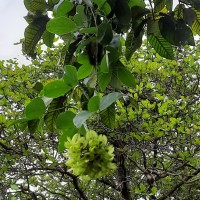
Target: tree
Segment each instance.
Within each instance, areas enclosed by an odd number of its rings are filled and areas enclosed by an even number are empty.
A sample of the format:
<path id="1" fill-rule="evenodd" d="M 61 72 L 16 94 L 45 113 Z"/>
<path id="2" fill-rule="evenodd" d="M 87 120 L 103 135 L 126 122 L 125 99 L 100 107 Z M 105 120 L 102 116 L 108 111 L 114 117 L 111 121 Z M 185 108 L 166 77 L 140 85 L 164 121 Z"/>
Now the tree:
<path id="1" fill-rule="evenodd" d="M 188 47 L 195 44 L 193 34 L 199 34 L 199 14 L 200 6 L 198 1 L 180 1 L 176 8 L 172 11 L 172 1 L 149 1 L 149 5 L 141 0 L 137 1 L 104 1 L 89 0 L 79 1 L 67 1 L 24 0 L 25 5 L 29 13 L 25 18 L 29 24 L 25 31 L 25 38 L 23 44 L 23 52 L 34 59 L 31 65 L 20 68 L 15 61 L 1 62 L 1 71 L 3 75 L 1 91 L 2 105 L 0 145 L 1 154 L 0 159 L 2 163 L 1 176 L 2 182 L 0 186 L 3 198 L 38 199 L 168 199 L 199 199 L 200 194 L 198 181 L 200 172 L 199 163 L 199 84 L 199 44 L 196 40 L 196 47 Z M 54 34 L 59 35 L 63 41 L 62 45 L 55 46 Z M 38 43 L 41 38 L 48 48 L 44 51 Z M 54 17 L 50 19 L 46 11 L 53 11 Z M 147 43 L 143 38 L 146 32 Z"/>

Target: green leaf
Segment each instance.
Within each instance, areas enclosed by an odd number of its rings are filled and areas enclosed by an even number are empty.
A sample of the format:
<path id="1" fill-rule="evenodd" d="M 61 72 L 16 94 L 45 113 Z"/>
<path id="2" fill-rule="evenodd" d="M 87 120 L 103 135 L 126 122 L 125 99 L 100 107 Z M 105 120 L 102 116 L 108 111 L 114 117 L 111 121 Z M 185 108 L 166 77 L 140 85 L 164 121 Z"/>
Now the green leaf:
<path id="1" fill-rule="evenodd" d="M 166 0 L 166 7 L 168 11 L 172 11 L 173 5 L 173 0 Z"/>
<path id="2" fill-rule="evenodd" d="M 40 82 L 35 82 L 37 83 L 33 86 L 33 90 L 34 89 L 39 92 L 43 89 L 43 84 Z"/>
<path id="3" fill-rule="evenodd" d="M 66 84 L 63 80 L 56 80 L 54 81 L 53 81 L 44 86 L 43 92 L 44 90 L 44 96 L 51 98 L 56 98 L 60 96 L 62 96 L 72 88 L 67 85 Z"/>
<path id="4" fill-rule="evenodd" d="M 15 184 L 13 184 L 10 186 L 12 190 L 18 190 L 20 188 Z"/>
<path id="5" fill-rule="evenodd" d="M 66 67 L 65 65 L 65 75 L 64 73 L 63 78 L 66 84 L 71 87 L 74 87 L 78 84 L 77 71 L 75 67 L 71 65 L 67 65 Z"/>
<path id="6" fill-rule="evenodd" d="M 93 66 L 90 64 L 85 65 L 85 64 L 81 66 L 78 70 L 78 75 L 77 73 L 78 79 L 78 80 L 83 79 L 90 75 L 91 74 L 93 70 Z"/>
<path id="7" fill-rule="evenodd" d="M 112 28 L 110 24 L 106 22 L 104 22 L 98 26 L 97 40 L 100 44 L 105 45 L 109 44 L 112 40 L 113 37 Z"/>
<path id="8" fill-rule="evenodd" d="M 62 35 L 75 31 L 76 29 L 77 28 L 75 23 L 70 19 L 66 17 L 62 16 L 60 17 L 54 18 L 52 19 L 48 22 L 46 27 L 48 31 L 54 34 Z"/>
<path id="9" fill-rule="evenodd" d="M 136 50 L 141 47 L 142 43 L 142 40 L 144 32 L 142 29 L 140 32 L 137 36 L 135 36 L 135 32 L 136 31 L 132 30 L 128 33 L 125 44 L 126 48 L 125 52 L 125 56 L 127 60 L 130 60 L 131 57 Z"/>
<path id="10" fill-rule="evenodd" d="M 63 2 L 62 0 L 60 4 L 60 2 L 56 5 L 54 7 L 54 13 L 55 17 L 67 16 L 65 15 L 70 11 L 71 11 L 74 6 L 73 3 L 68 0 L 63 0 Z"/>
<path id="11" fill-rule="evenodd" d="M 25 114 L 27 118 L 27 119 L 31 120 L 34 119 L 38 119 L 42 117 L 44 115 L 46 107 L 45 106 L 44 101 L 40 98 L 36 98 L 34 99 L 26 106 L 25 110 Z"/>
<path id="12" fill-rule="evenodd" d="M 48 108 L 47 112 L 44 118 L 44 121 L 49 132 L 54 132 L 55 130 L 55 126 L 57 117 L 60 113 L 64 111 L 64 104 L 65 98 L 61 97 L 57 98 L 53 99 L 53 100 L 50 104 Z"/>
<path id="13" fill-rule="evenodd" d="M 56 121 L 56 127 L 61 130 L 70 129 L 76 128 L 75 127 L 73 121 L 73 120 L 75 116 L 75 114 L 71 111 L 65 111 L 67 112 L 60 113 L 57 118 Z"/>
<path id="14" fill-rule="evenodd" d="M 88 111 L 93 112 L 95 112 L 99 110 L 100 103 L 100 99 L 99 96 L 94 96 L 89 100 L 88 105 Z"/>
<path id="15" fill-rule="evenodd" d="M 35 133 L 38 128 L 40 121 L 39 119 L 35 119 L 33 120 L 29 120 L 28 123 L 28 129 L 31 134 Z"/>
<path id="16" fill-rule="evenodd" d="M 117 100 L 123 96 L 123 94 L 118 92 L 113 92 L 109 94 L 102 97 L 100 101 L 100 111 L 104 110 L 105 109 L 115 102 Z"/>
<path id="17" fill-rule="evenodd" d="M 173 59 L 174 57 L 173 49 L 170 43 L 165 40 L 162 36 L 160 33 L 160 35 L 156 35 L 156 36 L 152 34 L 149 34 L 148 37 L 148 41 L 151 45 L 156 51 L 159 55 L 168 59 Z"/>
<path id="18" fill-rule="evenodd" d="M 88 22 L 87 17 L 85 13 L 85 6 L 81 5 L 77 5 L 79 6 L 76 6 L 76 13 L 74 17 L 73 16 L 74 21 L 78 27 L 88 27 Z"/>
<path id="19" fill-rule="evenodd" d="M 155 4 L 154 2 L 154 11 L 157 12 L 161 11 L 165 6 L 166 2 L 166 0 L 154 0 Z"/>
<path id="20" fill-rule="evenodd" d="M 103 124 L 112 129 L 116 128 L 115 127 L 115 117 L 116 113 L 115 109 L 115 105 L 114 103 L 112 104 L 107 108 L 100 113 L 101 119 Z"/>
<path id="21" fill-rule="evenodd" d="M 100 66 L 100 71 L 103 73 L 109 73 L 108 59 L 107 55 L 106 53 L 102 59 Z"/>
<path id="22" fill-rule="evenodd" d="M 65 145 L 64 145 L 67 140 L 68 137 L 71 138 L 77 133 L 77 129 L 76 128 L 72 128 L 70 129 L 66 129 L 61 132 L 63 132 L 61 136 L 59 136 L 58 151 L 60 153 L 61 153 L 66 149 Z"/>
<path id="23" fill-rule="evenodd" d="M 194 33 L 195 34 L 196 34 L 200 35 L 200 11 L 194 10 L 196 14 L 196 18 L 194 22 L 193 22 L 191 26 L 192 30 Z"/>
<path id="24" fill-rule="evenodd" d="M 133 87 L 134 88 L 136 86 L 135 79 L 131 72 L 127 69 L 124 67 L 120 67 L 117 72 L 118 72 L 117 75 L 120 81 L 125 85 L 129 87 Z"/>
<path id="25" fill-rule="evenodd" d="M 128 1 L 121 0 L 117 0 L 115 3 L 115 14 L 118 20 L 119 24 L 124 25 L 129 25 L 131 18 L 131 12 L 130 8 L 128 4 Z"/>
<path id="26" fill-rule="evenodd" d="M 105 90 L 109 83 L 110 83 L 111 79 L 111 73 L 103 73 L 99 72 L 98 77 L 98 82 L 101 89 L 101 90 Z"/>
<path id="27" fill-rule="evenodd" d="M 31 6 L 29 10 L 32 12 L 41 12 L 42 13 L 47 10 L 47 5 L 46 0 L 32 0 L 31 2 Z"/>
<path id="28" fill-rule="evenodd" d="M 93 112 L 86 111 L 82 111 L 78 113 L 73 120 L 74 123 L 77 128 L 79 128 L 85 123 L 87 119 L 93 115 Z"/>
<path id="29" fill-rule="evenodd" d="M 51 48 L 53 44 L 55 36 L 55 35 L 47 31 L 46 30 L 42 36 L 43 40 L 43 41 L 45 45 Z"/>
<path id="30" fill-rule="evenodd" d="M 130 0 L 128 3 L 129 7 L 138 6 L 144 8 L 145 6 L 145 4 L 143 0 Z"/>
<path id="31" fill-rule="evenodd" d="M 104 15 L 108 15 L 111 11 L 111 7 L 110 6 L 106 1 L 107 0 L 93 0 L 94 3 L 98 5 L 98 9 L 102 12 L 103 12 Z"/>
<path id="32" fill-rule="evenodd" d="M 29 10 L 31 9 L 31 4 L 32 0 L 24 0 L 24 5 L 28 11 Z"/>
<path id="33" fill-rule="evenodd" d="M 25 35 L 25 40 L 24 40 L 22 49 L 25 54 L 34 58 L 35 56 L 35 49 L 36 45 L 41 38 L 41 37 L 45 30 L 47 22 L 48 22 L 49 18 L 46 16 L 35 19 L 31 24 L 29 24 L 25 30 L 24 37 Z"/>
<path id="34" fill-rule="evenodd" d="M 98 30 L 96 27 L 90 27 L 88 28 L 84 28 L 80 29 L 80 33 L 84 33 L 93 34 L 97 34 Z"/>

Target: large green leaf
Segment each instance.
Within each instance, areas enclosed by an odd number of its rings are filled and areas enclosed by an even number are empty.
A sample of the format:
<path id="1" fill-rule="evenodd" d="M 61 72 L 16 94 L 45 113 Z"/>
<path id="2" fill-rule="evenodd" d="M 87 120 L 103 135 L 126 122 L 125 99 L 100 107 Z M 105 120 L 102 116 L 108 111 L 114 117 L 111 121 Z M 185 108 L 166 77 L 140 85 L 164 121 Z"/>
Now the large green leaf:
<path id="1" fill-rule="evenodd" d="M 102 14 L 108 15 L 109 14 L 111 10 L 110 6 L 107 2 L 106 0 L 93 0 L 94 3 L 98 5 L 98 9 L 102 12 L 104 13 Z"/>
<path id="2" fill-rule="evenodd" d="M 112 129 L 114 129 L 115 125 L 115 117 L 116 113 L 115 109 L 115 105 L 114 103 L 100 113 L 101 119 L 103 124 Z"/>
<path id="3" fill-rule="evenodd" d="M 64 104 L 63 104 L 65 100 L 65 98 L 61 97 L 57 98 L 53 99 L 53 100 L 50 104 L 48 108 L 47 112 L 44 118 L 44 121 L 46 125 L 47 130 L 51 132 L 54 132 L 55 128 L 55 125 L 57 117 L 60 113 L 64 111 Z"/>
<path id="4" fill-rule="evenodd" d="M 174 57 L 173 49 L 171 44 L 164 39 L 160 33 L 160 35 L 156 35 L 156 36 L 152 34 L 149 34 L 148 37 L 148 41 L 151 45 L 156 51 L 159 55 L 165 58 L 169 59 L 173 59 Z"/>
<path id="5" fill-rule="evenodd" d="M 180 19 L 176 20 L 176 21 L 170 16 L 164 16 L 166 17 L 162 17 L 159 21 L 159 26 L 160 32 L 165 39 L 172 44 L 178 46 L 187 44 L 195 46 L 193 45 L 195 45 L 192 31 L 191 30 L 186 24 L 184 20 Z"/>
<path id="6" fill-rule="evenodd" d="M 76 128 L 75 127 L 75 126 L 73 122 L 73 120 L 75 116 L 75 114 L 71 111 L 65 111 L 67 112 L 63 112 L 59 114 L 56 120 L 56 127 L 61 130 L 70 129 Z"/>
<path id="7" fill-rule="evenodd" d="M 34 119 L 38 119 L 42 117 L 44 115 L 46 107 L 45 106 L 44 101 L 40 98 L 36 98 L 34 99 L 26 106 L 25 111 L 26 118 L 30 120 Z"/>
<path id="8" fill-rule="evenodd" d="M 71 87 L 74 87 L 78 84 L 77 71 L 75 67 L 70 65 L 66 65 L 68 66 L 65 66 L 65 75 L 64 73 L 63 78 L 66 84 Z"/>
<path id="9" fill-rule="evenodd" d="M 66 84 L 63 80 L 56 80 L 54 81 L 53 81 L 44 86 L 44 96 L 51 98 L 56 98 L 62 96 L 72 88 Z"/>
<path id="10" fill-rule="evenodd" d="M 76 127 L 79 128 L 85 123 L 87 119 L 93 115 L 93 112 L 86 111 L 82 111 L 80 112 L 74 117 L 73 121 Z"/>
<path id="11" fill-rule="evenodd" d="M 52 19 L 48 22 L 46 27 L 48 31 L 54 34 L 62 35 L 75 31 L 76 29 L 77 28 L 75 23 L 69 18 L 62 16 L 60 17 L 54 18 Z"/>
<path id="12" fill-rule="evenodd" d="M 43 17 L 38 18 L 34 20 L 31 24 L 29 24 L 25 30 L 24 37 L 25 35 L 25 39 L 23 43 L 23 52 L 29 56 L 34 57 L 35 57 L 35 49 L 36 45 L 41 38 L 41 37 L 45 30 L 47 22 L 48 22 L 49 18 L 47 16 L 43 16 Z"/>
<path id="13" fill-rule="evenodd" d="M 115 102 L 117 100 L 123 96 L 123 94 L 118 92 L 113 92 L 109 94 L 104 96 L 100 99 L 100 111 L 104 110 L 105 109 Z"/>
<path id="14" fill-rule="evenodd" d="M 134 87 L 136 86 L 135 79 L 131 72 L 123 66 L 123 65 L 122 63 L 118 69 L 117 74 L 117 76 L 121 82 L 125 85 L 129 87 Z"/>

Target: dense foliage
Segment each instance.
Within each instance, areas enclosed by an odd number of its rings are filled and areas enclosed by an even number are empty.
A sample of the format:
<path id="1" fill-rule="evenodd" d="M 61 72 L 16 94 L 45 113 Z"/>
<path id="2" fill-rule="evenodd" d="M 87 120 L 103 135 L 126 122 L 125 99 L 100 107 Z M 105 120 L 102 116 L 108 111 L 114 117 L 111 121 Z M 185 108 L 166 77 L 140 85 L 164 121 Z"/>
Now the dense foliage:
<path id="1" fill-rule="evenodd" d="M 0 91 L 1 105 L 0 124 L 1 128 L 0 139 L 0 162 L 2 166 L 0 170 L 0 184 L 1 196 L 5 199 L 82 199 L 86 200 L 99 199 L 155 199 L 159 200 L 170 199 L 199 199 L 200 195 L 199 186 L 199 162 L 200 140 L 199 136 L 200 122 L 199 90 L 200 70 L 199 66 L 200 46 L 199 42 L 194 40 L 194 34 L 200 34 L 200 5 L 198 0 L 182 1 L 173 10 L 173 1 L 158 0 L 145 2 L 141 0 L 81 0 L 77 1 L 61 0 L 23 0 L 29 14 L 25 18 L 29 24 L 26 29 L 23 44 L 23 53 L 33 58 L 32 63 L 28 66 L 19 67 L 16 60 L 1 61 L 0 68 L 2 74 Z M 60 38 L 55 40 L 55 34 Z"/>

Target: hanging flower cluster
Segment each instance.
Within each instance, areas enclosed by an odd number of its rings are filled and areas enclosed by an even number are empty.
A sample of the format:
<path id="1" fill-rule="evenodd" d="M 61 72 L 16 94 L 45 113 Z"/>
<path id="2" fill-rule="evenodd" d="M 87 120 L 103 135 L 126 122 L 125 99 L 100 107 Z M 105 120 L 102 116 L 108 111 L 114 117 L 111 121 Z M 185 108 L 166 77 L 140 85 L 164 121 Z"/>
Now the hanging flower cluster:
<path id="1" fill-rule="evenodd" d="M 114 152 L 114 148 L 112 145 L 108 145 L 107 141 L 107 137 L 104 135 L 98 135 L 95 131 L 91 130 L 85 133 L 87 134 L 84 137 L 79 134 L 75 134 L 72 139 L 68 137 L 68 141 L 65 144 L 65 146 L 68 150 L 67 156 L 69 159 L 66 163 L 66 164 L 74 174 L 86 179 L 96 179 L 106 175 L 112 173 L 112 171 L 116 169 L 116 165 L 112 162 L 114 157 L 113 150 Z"/>

